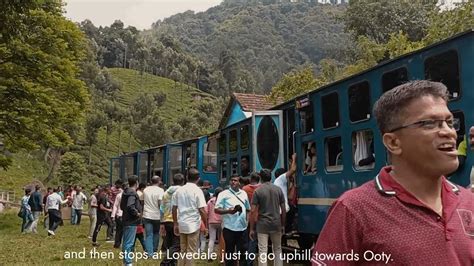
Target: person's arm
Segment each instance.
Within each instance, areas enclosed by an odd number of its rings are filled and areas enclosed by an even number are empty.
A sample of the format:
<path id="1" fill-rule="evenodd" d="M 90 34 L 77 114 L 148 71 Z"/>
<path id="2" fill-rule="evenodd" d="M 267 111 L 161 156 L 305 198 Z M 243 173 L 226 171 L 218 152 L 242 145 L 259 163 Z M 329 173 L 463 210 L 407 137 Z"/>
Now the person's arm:
<path id="1" fill-rule="evenodd" d="M 119 208 L 120 208 L 120 204 L 121 198 L 117 197 L 116 198 L 116 199 L 114 203 L 112 208 L 111 219 L 115 219 L 115 217 Z"/>
<path id="2" fill-rule="evenodd" d="M 201 217 L 201 219 L 204 224 L 206 229 L 208 228 L 207 212 L 206 211 L 204 207 L 200 207 L 202 208 L 199 208 L 199 212 Z"/>
<path id="3" fill-rule="evenodd" d="M 135 206 L 137 198 L 134 196 L 128 196 L 127 199 L 127 213 L 131 215 L 133 217 L 138 217 L 140 214 L 139 210 L 137 210 Z"/>
<path id="4" fill-rule="evenodd" d="M 289 177 L 289 176 L 293 175 L 296 171 L 297 166 L 296 165 L 296 153 L 293 153 L 292 156 L 292 160 L 289 170 L 285 173 L 287 180 Z"/>
<path id="5" fill-rule="evenodd" d="M 104 204 L 103 205 L 101 201 L 99 204 L 99 209 L 103 211 L 110 212 L 112 212 L 112 210 L 108 208 L 105 207 Z"/>
<path id="6" fill-rule="evenodd" d="M 178 208 L 177 206 L 173 206 L 172 209 L 173 222 L 173 226 L 174 234 L 177 236 L 179 236 L 179 226 L 177 218 L 177 212 Z"/>
<path id="7" fill-rule="evenodd" d="M 250 234 L 249 236 L 251 240 L 255 240 L 255 226 L 258 216 L 258 212 L 259 206 L 254 204 L 252 204 L 250 214 Z"/>

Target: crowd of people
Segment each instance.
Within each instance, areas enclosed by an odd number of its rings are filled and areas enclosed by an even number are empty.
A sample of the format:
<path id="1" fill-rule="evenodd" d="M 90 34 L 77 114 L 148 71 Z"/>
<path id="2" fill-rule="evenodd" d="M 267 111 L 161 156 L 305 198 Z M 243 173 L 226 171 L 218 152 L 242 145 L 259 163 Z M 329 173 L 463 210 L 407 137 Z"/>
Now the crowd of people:
<path id="1" fill-rule="evenodd" d="M 35 192 L 25 188 L 25 195 L 22 199 L 19 216 L 24 220 L 20 230 L 24 233 L 38 233 L 37 225 L 42 212 L 45 214 L 44 224 L 49 236 L 54 236 L 59 226 L 63 225 L 62 208 L 69 207 L 71 211 L 70 225 L 80 225 L 87 202 L 90 225 L 88 234 L 93 246 L 100 246 L 98 237 L 103 225 L 107 226 L 105 242 L 113 243 L 113 248 L 121 248 L 125 255 L 133 253 L 137 239 L 147 256 L 152 257 L 159 252 L 162 265 L 194 265 L 192 255 L 172 256 L 177 253 L 186 254 L 205 253 L 209 262 L 215 260 L 224 261 L 225 265 L 252 265 L 256 259 L 244 253 L 263 254 L 268 252 L 268 237 L 273 241 L 273 252 L 277 255 L 281 253 L 281 239 L 287 215 L 292 220 L 295 205 L 292 199 L 296 195 L 294 191 L 295 156 L 289 170 L 279 169 L 275 172 L 275 183 L 271 184 L 272 172 L 267 169 L 252 173 L 247 177 L 232 175 L 228 189 L 212 188 L 210 182 L 200 179 L 200 174 L 196 168 L 188 169 L 186 176 L 180 173 L 174 175 L 171 185 L 166 190 L 159 176 L 152 177 L 149 184 L 139 184 L 136 176 L 129 177 L 127 184 L 118 179 L 113 186 L 98 186 L 92 189 L 89 196 L 84 193 L 81 186 L 69 186 L 65 193 L 61 187 L 47 189 L 46 195 L 42 195 L 40 186 L 35 186 Z M 132 258 L 124 255 L 124 264 L 132 264 Z M 281 265 L 281 260 L 276 256 L 275 265 Z M 266 264 L 266 259 L 261 261 L 262 266 Z"/>

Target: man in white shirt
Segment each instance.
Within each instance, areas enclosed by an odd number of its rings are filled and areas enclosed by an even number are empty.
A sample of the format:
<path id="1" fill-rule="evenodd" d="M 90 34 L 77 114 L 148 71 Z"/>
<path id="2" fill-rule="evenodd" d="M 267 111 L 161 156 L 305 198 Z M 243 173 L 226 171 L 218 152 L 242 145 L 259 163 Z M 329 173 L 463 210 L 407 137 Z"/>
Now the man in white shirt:
<path id="1" fill-rule="evenodd" d="M 123 192 L 123 188 L 119 186 L 118 190 L 118 194 L 116 195 L 112 210 L 111 217 L 112 220 L 115 225 L 115 230 L 114 248 L 120 248 L 122 240 L 123 234 L 123 225 L 122 218 L 123 212 L 121 208 L 120 209 L 120 204 Z M 123 186 L 124 185 L 120 182 L 121 186 Z M 116 184 L 118 183 L 117 181 Z"/>
<path id="2" fill-rule="evenodd" d="M 77 186 L 75 191 L 77 192 L 72 196 L 73 201 L 72 206 L 72 210 L 75 214 L 74 216 L 75 218 L 74 225 L 80 225 L 82 214 L 83 206 L 87 199 L 85 195 L 82 191 L 82 187 L 78 186 Z"/>
<path id="3" fill-rule="evenodd" d="M 286 211 L 287 213 L 290 209 L 290 207 L 288 201 L 288 180 L 295 177 L 293 175 L 295 174 L 296 170 L 296 154 L 292 154 L 292 161 L 290 167 L 290 168 L 286 173 L 284 168 L 280 168 L 275 171 L 275 176 L 278 177 L 274 180 L 273 184 L 279 187 L 280 187 L 283 193 L 285 199 L 285 203 Z"/>
<path id="4" fill-rule="evenodd" d="M 55 235 L 55 231 L 59 225 L 62 220 L 60 211 L 59 210 L 60 205 L 68 202 L 69 197 L 63 201 L 60 195 L 58 193 L 58 189 L 54 189 L 52 194 L 50 194 L 47 198 L 46 204 L 46 208 L 48 211 L 49 221 L 48 236 L 53 235 Z"/>
<path id="5" fill-rule="evenodd" d="M 207 229 L 207 216 L 205 209 L 206 204 L 202 190 L 196 185 L 199 179 L 199 173 L 197 169 L 191 168 L 188 172 L 188 182 L 174 193 L 172 198 L 174 230 L 175 235 L 180 235 L 180 246 L 182 255 L 189 253 L 196 253 L 201 222 L 203 222 Z M 178 265 L 194 265 L 194 260 L 184 260 L 180 258 L 178 261 Z"/>
<path id="6" fill-rule="evenodd" d="M 152 185 L 145 188 L 143 192 L 144 196 L 144 202 L 143 221 L 145 232 L 145 243 L 146 251 L 150 257 L 157 251 L 159 243 L 160 221 L 160 207 L 162 199 L 164 194 L 164 190 L 158 186 L 161 179 L 159 176 L 153 176 L 151 180 Z"/>

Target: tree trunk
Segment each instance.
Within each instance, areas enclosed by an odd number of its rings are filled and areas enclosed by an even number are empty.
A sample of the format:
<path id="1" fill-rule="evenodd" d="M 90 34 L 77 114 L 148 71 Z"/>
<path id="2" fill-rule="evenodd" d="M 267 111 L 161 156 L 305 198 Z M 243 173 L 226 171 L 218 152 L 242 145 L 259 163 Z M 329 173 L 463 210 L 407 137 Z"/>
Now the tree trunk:
<path id="1" fill-rule="evenodd" d="M 48 154 L 49 154 L 50 168 L 48 172 L 48 176 L 46 177 L 45 182 L 48 182 L 52 180 L 55 175 L 56 171 L 58 168 L 60 164 L 61 154 L 62 153 L 60 149 L 48 149 L 50 150 Z"/>

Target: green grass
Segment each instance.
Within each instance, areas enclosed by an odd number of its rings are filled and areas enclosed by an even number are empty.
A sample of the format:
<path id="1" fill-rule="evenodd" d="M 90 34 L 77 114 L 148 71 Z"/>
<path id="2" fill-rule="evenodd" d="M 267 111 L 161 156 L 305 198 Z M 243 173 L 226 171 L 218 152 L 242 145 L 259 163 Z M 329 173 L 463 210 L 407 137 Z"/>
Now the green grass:
<path id="1" fill-rule="evenodd" d="M 109 259 L 91 258 L 89 252 L 94 248 L 91 244 L 91 239 L 87 238 L 89 230 L 89 220 L 87 216 L 82 216 L 81 226 L 74 226 L 69 224 L 69 220 L 64 220 L 64 226 L 60 226 L 56 232 L 56 235 L 48 237 L 46 231 L 43 227 L 42 221 L 38 228 L 39 234 L 20 234 L 21 219 L 16 216 L 16 210 L 12 209 L 4 213 L 0 214 L 0 248 L 1 246 L 0 259 L 1 265 L 25 265 L 29 264 L 52 265 L 121 265 L 122 261 L 119 258 L 120 249 L 113 248 L 113 243 L 105 243 L 105 236 L 106 226 L 102 227 L 98 237 L 98 241 L 101 245 L 95 250 L 105 254 L 112 252 L 114 259 Z M 80 252 L 85 251 L 85 259 L 65 259 L 66 252 Z M 159 265 L 157 260 L 150 259 L 148 260 L 139 260 L 137 265 Z M 144 253 L 141 246 L 137 240 L 136 245 L 136 252 Z M 197 261 L 197 264 L 204 265 L 210 265 L 205 261 Z M 44 217 L 40 217 L 41 222 Z"/>

